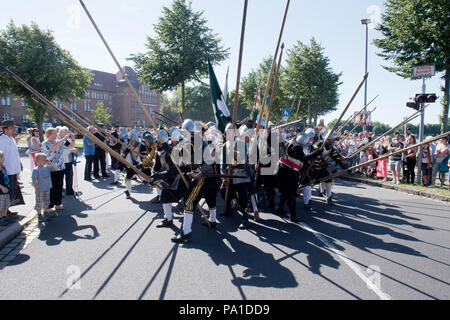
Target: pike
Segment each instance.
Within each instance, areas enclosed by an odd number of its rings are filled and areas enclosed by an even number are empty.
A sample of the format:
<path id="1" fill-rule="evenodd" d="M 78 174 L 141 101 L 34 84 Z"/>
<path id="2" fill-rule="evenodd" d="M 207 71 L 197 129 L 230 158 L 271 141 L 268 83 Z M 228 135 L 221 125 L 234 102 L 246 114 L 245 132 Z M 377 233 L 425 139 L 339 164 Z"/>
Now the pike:
<path id="1" fill-rule="evenodd" d="M 121 66 L 116 57 L 109 46 L 101 32 L 83 1 L 79 0 L 79 1 L 92 24 L 117 66 L 122 74 L 123 77 L 126 81 L 130 90 L 133 94 L 137 101 L 140 107 L 149 120 L 151 125 L 155 130 L 159 139 L 162 143 L 163 140 L 154 122 L 146 108 L 144 106 L 135 89 L 129 80 L 124 70 Z M 175 167 L 182 180 L 187 188 L 189 190 L 189 184 L 185 177 L 181 171 L 178 165 L 171 155 L 170 156 Z M 212 227 L 203 209 L 198 204 L 197 206 L 200 211 L 203 218 L 207 223 L 210 229 Z M 183 119 L 181 112 L 180 114 L 181 118 Z"/>
<path id="2" fill-rule="evenodd" d="M 142 155 L 137 151 L 111 135 L 105 130 L 93 122 L 86 118 L 80 114 L 76 113 L 62 103 L 61 102 L 61 106 L 68 112 L 83 122 L 88 125 L 94 126 L 101 135 L 106 139 L 110 139 L 121 145 L 127 149 L 131 152 L 138 156 Z"/>
<path id="3" fill-rule="evenodd" d="M 329 132 L 326 137 L 326 138 L 319 148 L 319 151 L 323 149 L 330 137 L 333 132 L 336 128 L 352 103 L 355 98 L 359 92 L 364 83 L 366 82 L 368 77 L 368 73 L 366 73 L 363 79 L 357 88 L 346 107 L 341 114 L 339 118 L 333 127 Z M 312 161 L 311 163 L 304 174 L 300 182 L 300 186 L 301 185 L 309 172 L 312 166 Z"/>
<path id="4" fill-rule="evenodd" d="M 281 125 L 276 126 L 275 129 L 278 129 L 294 125 L 302 122 L 302 120 L 297 120 L 295 121 Z"/>
<path id="5" fill-rule="evenodd" d="M 347 125 L 361 114 L 367 107 L 371 105 L 373 101 L 377 99 L 380 96 L 378 95 L 374 98 L 366 105 L 355 115 L 351 116 L 347 121 L 336 130 L 336 132 L 341 132 L 346 125 Z"/>
<path id="6" fill-rule="evenodd" d="M 158 112 L 154 110 L 151 112 L 155 113 L 161 117 L 162 117 L 167 120 L 171 122 L 177 126 L 180 126 L 178 125 L 180 124 L 175 121 L 169 118 Z"/>
<path id="7" fill-rule="evenodd" d="M 344 140 L 351 134 L 362 124 L 363 120 L 363 118 L 361 118 L 351 131 L 348 132 L 342 139 Z M 369 112 L 369 116 L 370 115 L 378 108 L 375 107 L 374 109 Z"/>
<path id="8" fill-rule="evenodd" d="M 272 92 L 269 106 L 267 123 L 267 128 L 270 121 L 271 114 L 272 108 L 273 105 L 278 82 L 278 80 L 281 64 L 284 48 L 284 43 L 282 43 L 281 48 L 281 50 L 278 63 L 276 74 L 272 90 Z"/>
<path id="9" fill-rule="evenodd" d="M 386 132 L 382 135 L 377 138 L 366 145 L 362 147 L 350 155 L 346 157 L 344 157 L 344 161 L 352 158 L 361 152 L 365 150 L 378 141 L 382 138 L 386 136 L 391 133 L 399 127 L 411 121 L 416 118 L 420 115 L 420 111 L 418 111 L 412 115 L 408 118 L 401 122 L 396 126 Z M 430 105 L 426 105 L 423 110 L 429 106 Z"/>
<path id="10" fill-rule="evenodd" d="M 243 54 L 244 43 L 246 26 L 247 12 L 248 4 L 248 0 L 244 0 L 244 6 L 242 23 L 241 30 L 240 45 L 238 63 L 237 75 L 234 105 L 232 123 L 234 131 L 236 129 L 237 111 L 239 99 L 239 92 L 241 76 L 241 70 Z M 229 210 L 228 206 L 229 198 L 230 185 L 231 183 L 230 179 L 227 179 L 226 181 L 225 200 L 224 211 L 225 215 Z M 230 163 L 228 166 L 228 175 L 231 176 L 232 167 Z"/>
<path id="11" fill-rule="evenodd" d="M 51 110 L 55 112 L 61 120 L 65 122 L 70 128 L 81 133 L 92 141 L 98 146 L 109 153 L 126 166 L 132 169 L 135 173 L 139 175 L 151 183 L 152 179 L 145 174 L 139 170 L 113 150 L 84 128 L 57 107 L 41 94 L 24 81 L 18 76 L 13 72 L 6 67 L 0 62 L 0 68 L 7 72 L 13 79 L 25 88 L 35 96 L 47 106 Z"/>
<path id="12" fill-rule="evenodd" d="M 267 97 L 269 93 L 271 83 L 275 67 L 277 57 L 281 42 L 288 13 L 290 4 L 290 0 L 287 0 L 285 11 L 283 19 L 281 28 L 278 39 L 275 52 L 272 63 L 271 69 L 269 75 L 268 81 L 266 87 L 263 100 L 262 101 L 261 111 L 259 115 L 257 124 L 256 129 L 256 133 L 252 143 L 250 147 L 250 154 L 253 154 L 253 150 L 256 144 L 256 138 L 258 135 L 259 131 L 259 127 L 260 127 L 263 114 L 264 106 L 266 102 Z M 268 121 L 267 120 L 266 126 L 268 125 Z"/>
<path id="13" fill-rule="evenodd" d="M 277 89 L 278 78 L 280 70 L 281 64 L 284 48 L 284 43 L 282 43 L 281 48 L 280 56 L 279 57 L 277 69 L 273 85 L 271 97 L 269 105 L 268 116 L 266 120 L 266 128 L 267 130 L 269 125 L 271 114 L 272 108 L 275 98 L 276 89 Z M 267 142 L 267 139 L 263 139 L 262 148 L 262 150 L 265 150 Z M 259 178 L 259 171 L 257 171 L 254 181 L 255 185 L 256 185 Z M 259 166 L 259 160 L 258 162 L 258 168 Z"/>

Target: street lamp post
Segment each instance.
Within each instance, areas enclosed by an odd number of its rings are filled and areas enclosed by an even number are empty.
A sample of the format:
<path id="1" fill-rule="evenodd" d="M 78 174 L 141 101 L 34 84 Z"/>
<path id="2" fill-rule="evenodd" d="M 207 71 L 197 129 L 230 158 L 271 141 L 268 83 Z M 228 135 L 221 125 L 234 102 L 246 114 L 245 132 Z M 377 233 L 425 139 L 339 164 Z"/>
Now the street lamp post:
<path id="1" fill-rule="evenodd" d="M 371 20 L 369 19 L 363 19 L 362 18 L 361 23 L 366 26 L 366 42 L 365 61 L 365 74 L 367 74 L 368 70 L 368 26 L 371 22 Z M 364 107 L 368 106 L 367 105 L 367 80 L 368 82 L 367 78 L 365 82 L 364 102 Z M 366 130 L 366 126 L 364 124 L 363 128 L 363 132 L 364 134 Z M 366 114 L 366 107 L 364 110 L 364 114 Z"/>

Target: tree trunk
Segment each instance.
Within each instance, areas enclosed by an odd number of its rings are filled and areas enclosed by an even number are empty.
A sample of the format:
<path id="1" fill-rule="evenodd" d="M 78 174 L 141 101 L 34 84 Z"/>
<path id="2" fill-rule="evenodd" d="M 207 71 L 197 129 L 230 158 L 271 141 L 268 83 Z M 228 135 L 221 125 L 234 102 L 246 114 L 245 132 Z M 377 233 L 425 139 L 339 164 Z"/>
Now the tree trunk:
<path id="1" fill-rule="evenodd" d="M 181 85 L 182 91 L 182 108 L 181 112 L 183 116 L 184 115 L 185 101 L 185 82 L 183 81 Z"/>
<path id="2" fill-rule="evenodd" d="M 43 130 L 42 132 L 43 127 L 43 123 L 44 122 L 40 121 L 36 124 L 38 124 L 39 133 L 39 137 L 40 141 L 43 141 Z"/>
<path id="3" fill-rule="evenodd" d="M 447 67 L 445 75 L 445 82 L 443 110 L 442 115 L 442 119 L 441 132 L 442 134 L 448 131 L 448 117 L 449 111 L 450 97 L 450 59 L 448 59 L 447 62 Z"/>

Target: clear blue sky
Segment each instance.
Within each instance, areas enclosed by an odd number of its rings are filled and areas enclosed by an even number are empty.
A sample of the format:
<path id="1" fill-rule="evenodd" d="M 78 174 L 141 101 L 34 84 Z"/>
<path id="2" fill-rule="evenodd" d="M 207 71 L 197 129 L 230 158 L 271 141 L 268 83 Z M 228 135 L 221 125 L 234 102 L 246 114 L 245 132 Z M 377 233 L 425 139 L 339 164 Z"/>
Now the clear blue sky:
<path id="1" fill-rule="evenodd" d="M 384 10 L 382 0 L 344 0 L 340 1 L 324 0 L 306 1 L 292 0 L 283 39 L 288 50 L 298 41 L 307 42 L 313 37 L 322 44 L 334 70 L 338 72 L 343 72 L 339 110 L 344 108 L 364 74 L 365 42 L 365 26 L 361 25 L 360 19 L 371 17 L 376 20 L 378 15 Z M 77 0 L 19 0 L 11 1 L 1 0 L 6 3 L 0 12 L 0 28 L 4 28 L 9 20 L 13 19 L 16 24 L 29 24 L 32 20 L 42 27 L 53 30 L 56 39 L 63 48 L 69 51 L 85 67 L 114 73 L 118 71 L 116 66 L 104 47 Z M 122 65 L 132 65 L 126 59 L 130 54 L 145 51 L 144 43 L 147 35 L 154 35 L 153 27 L 161 13 L 162 6 L 170 6 L 171 0 L 84 0 L 87 6 Z M 381 95 L 370 107 L 377 107 L 372 119 L 393 125 L 399 123 L 406 116 L 412 114 L 414 110 L 406 108 L 405 103 L 416 93 L 421 92 L 421 81 L 405 80 L 383 69 L 384 61 L 377 56 L 372 40 L 380 36 L 378 32 L 372 28 L 369 32 L 369 64 L 368 101 L 377 94 Z M 273 55 L 285 7 L 285 1 L 275 0 L 264 1 L 249 0 L 247 26 L 243 60 L 242 76 L 245 75 L 259 64 L 265 56 Z M 195 10 L 203 10 L 209 26 L 220 36 L 225 47 L 229 47 L 231 54 L 229 59 L 216 69 L 219 80 L 223 84 L 228 66 L 230 67 L 230 88 L 235 87 L 243 4 L 244 0 L 192 0 Z M 426 115 L 426 123 L 438 123 L 438 116 L 441 112 L 440 102 L 428 107 Z M 434 78 L 427 80 L 427 91 L 443 95 L 439 87 L 444 85 L 438 73 Z M 363 105 L 363 89 L 349 110 L 353 112 L 359 110 Z M 340 111 L 329 114 L 325 118 L 326 122 L 339 116 Z"/>

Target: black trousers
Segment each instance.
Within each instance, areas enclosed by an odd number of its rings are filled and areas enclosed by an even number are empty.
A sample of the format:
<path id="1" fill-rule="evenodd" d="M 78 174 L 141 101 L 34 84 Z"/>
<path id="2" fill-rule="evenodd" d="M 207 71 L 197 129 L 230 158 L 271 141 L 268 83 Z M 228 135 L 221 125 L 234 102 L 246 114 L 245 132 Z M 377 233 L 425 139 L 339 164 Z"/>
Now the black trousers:
<path id="1" fill-rule="evenodd" d="M 84 178 L 85 180 L 89 180 L 92 179 L 91 174 L 93 161 L 95 156 L 93 155 L 88 155 L 90 156 L 85 156 L 86 162 L 85 167 Z"/>
<path id="2" fill-rule="evenodd" d="M 213 178 L 202 178 L 195 181 L 190 184 L 190 187 L 187 193 L 188 195 L 185 200 L 185 204 L 184 211 L 188 213 L 194 213 L 196 207 L 199 202 L 204 197 L 210 210 L 216 209 L 216 202 L 218 187 L 218 183 L 217 179 Z"/>
<path id="3" fill-rule="evenodd" d="M 416 164 L 416 158 L 407 158 L 406 172 L 406 180 L 407 184 L 413 184 L 415 181 L 415 171 L 414 171 Z"/>
<path id="4" fill-rule="evenodd" d="M 64 177 L 65 170 L 59 170 L 61 171 L 57 171 L 51 172 L 52 187 L 50 191 L 50 201 L 49 208 L 63 204 L 62 203 L 62 196 Z"/>
<path id="5" fill-rule="evenodd" d="M 64 172 L 65 176 L 66 192 L 66 194 L 72 194 L 74 193 L 73 186 L 73 163 L 71 162 L 67 163 L 65 163 L 66 168 Z"/>
<path id="6" fill-rule="evenodd" d="M 18 184 L 18 180 L 17 175 L 8 175 L 9 180 L 10 184 L 10 193 L 9 191 L 10 199 L 10 203 L 11 201 L 10 207 L 25 204 L 24 201 L 22 193 L 19 185 Z"/>
<path id="7" fill-rule="evenodd" d="M 96 177 L 100 176 L 100 169 L 103 176 L 107 176 L 106 167 L 106 155 L 105 151 L 101 149 L 96 147 L 95 149 L 94 164 L 94 176 Z"/>

